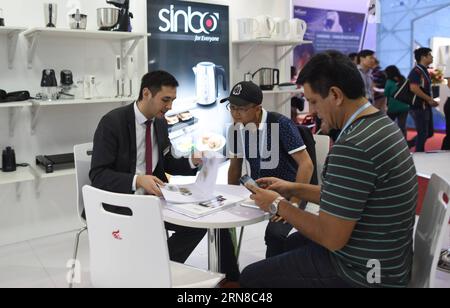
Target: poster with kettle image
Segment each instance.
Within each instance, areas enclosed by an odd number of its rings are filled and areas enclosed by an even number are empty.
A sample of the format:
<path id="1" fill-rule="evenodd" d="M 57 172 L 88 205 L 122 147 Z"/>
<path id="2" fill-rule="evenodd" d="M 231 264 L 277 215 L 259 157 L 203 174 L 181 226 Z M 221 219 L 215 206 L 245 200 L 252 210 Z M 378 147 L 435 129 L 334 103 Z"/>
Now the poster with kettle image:
<path id="1" fill-rule="evenodd" d="M 229 95 L 230 85 L 230 33 L 229 6 L 184 1 L 154 0 L 147 0 L 147 31 L 152 34 L 148 39 L 148 71 L 165 70 L 175 76 L 179 83 L 177 90 L 177 99 L 168 115 L 178 112 L 190 111 L 196 119 L 199 133 L 208 132 L 224 135 L 226 124 L 230 123 L 231 117 L 225 105 L 219 103 L 221 99 Z"/>

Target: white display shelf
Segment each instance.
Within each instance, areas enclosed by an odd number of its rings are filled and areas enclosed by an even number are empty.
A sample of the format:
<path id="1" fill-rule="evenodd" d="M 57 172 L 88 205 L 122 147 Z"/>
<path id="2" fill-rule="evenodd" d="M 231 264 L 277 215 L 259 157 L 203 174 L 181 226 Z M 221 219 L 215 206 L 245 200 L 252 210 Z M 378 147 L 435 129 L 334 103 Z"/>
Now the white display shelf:
<path id="1" fill-rule="evenodd" d="M 67 169 L 57 170 L 51 173 L 46 173 L 44 169 L 41 167 L 33 164 L 32 169 L 37 180 L 42 179 L 48 179 L 61 177 L 66 176 L 74 176 L 76 172 L 74 168 Z"/>
<path id="2" fill-rule="evenodd" d="M 248 57 L 255 48 L 262 45 L 271 46 L 275 47 L 275 59 L 277 63 L 281 62 L 294 48 L 300 45 L 307 44 L 311 44 L 314 42 L 310 41 L 288 40 L 259 39 L 253 40 L 241 40 L 233 41 L 233 44 L 238 46 L 237 55 L 238 65 Z M 241 55 L 240 46 L 243 45 L 250 45 L 248 49 Z M 285 46 L 287 50 L 279 56 L 278 48 L 284 48 Z"/>
<path id="3" fill-rule="evenodd" d="M 291 98 L 292 97 L 298 94 L 303 93 L 303 90 L 299 89 L 291 90 L 287 90 L 273 89 L 275 90 L 267 91 L 263 91 L 264 94 L 275 95 L 287 95 L 287 97 L 279 101 L 278 99 L 277 102 L 278 107 L 280 107 L 287 103 Z"/>
<path id="4" fill-rule="evenodd" d="M 304 44 L 312 44 L 312 41 L 308 41 L 290 40 L 283 40 L 263 39 L 255 39 L 253 40 L 241 40 L 233 41 L 233 45 L 234 44 L 240 45 L 245 44 L 268 45 L 281 47 L 286 46 L 296 46 Z"/>
<path id="5" fill-rule="evenodd" d="M 32 172 L 30 167 L 17 167 L 17 170 L 14 172 L 0 172 L 0 185 L 14 184 L 19 183 L 30 181 L 33 181 L 35 178 Z"/>
<path id="6" fill-rule="evenodd" d="M 49 37 L 68 38 L 98 39 L 113 40 L 129 40 L 140 39 L 149 35 L 146 33 L 123 32 L 109 31 L 96 31 L 84 30 L 64 29 L 52 28 L 38 27 L 36 28 L 32 28 L 28 30 L 23 35 L 28 38 L 33 36 L 40 35 Z"/>
<path id="7" fill-rule="evenodd" d="M 29 101 L 22 101 L 20 102 L 19 102 L 0 103 L 0 110 L 3 108 L 8 109 L 9 113 L 9 133 L 10 137 L 14 137 L 14 131 L 17 120 L 16 122 L 17 115 L 20 109 L 24 107 L 28 107 L 32 106 L 31 102 Z"/>
<path id="8" fill-rule="evenodd" d="M 299 89 L 291 90 L 287 90 L 273 89 L 275 90 L 267 91 L 263 91 L 264 94 L 298 94 L 303 93 L 303 90 Z"/>
<path id="9" fill-rule="evenodd" d="M 147 38 L 151 34 L 143 33 L 126 32 L 104 31 L 74 30 L 70 29 L 45 28 L 39 27 L 37 28 L 32 28 L 24 32 L 24 35 L 28 42 L 28 50 L 27 54 L 28 58 L 28 66 L 31 70 L 39 38 L 43 37 L 71 39 L 90 39 L 105 40 L 118 41 L 121 43 L 122 57 L 123 61 L 127 56 L 131 55 L 141 40 Z M 125 44 L 131 40 L 131 44 L 127 50 Z"/>
<path id="10" fill-rule="evenodd" d="M 20 102 L 16 102 L 4 103 L 0 103 L 0 108 L 17 108 L 28 107 L 32 106 L 32 103 L 29 101 L 24 101 Z"/>
<path id="11" fill-rule="evenodd" d="M 133 98 L 124 97 L 126 98 L 108 98 L 86 99 L 60 100 L 50 101 L 45 101 L 31 100 L 32 105 L 31 116 L 32 114 L 31 121 L 31 132 L 34 136 L 41 108 L 47 108 L 61 106 L 76 106 L 98 104 L 115 104 L 117 103 L 122 104 L 131 103 L 133 100 Z"/>
<path id="12" fill-rule="evenodd" d="M 93 99 L 81 99 L 65 100 L 43 101 L 33 100 L 31 101 L 33 106 L 49 107 L 54 106 L 80 105 L 92 104 L 125 103 L 132 102 L 134 98 L 97 98 Z"/>
<path id="13" fill-rule="evenodd" d="M 0 34 L 5 34 L 7 37 L 8 62 L 9 69 L 12 69 L 15 56 L 16 49 L 17 47 L 18 37 L 20 33 L 26 30 L 26 28 L 20 27 L 0 27 Z"/>

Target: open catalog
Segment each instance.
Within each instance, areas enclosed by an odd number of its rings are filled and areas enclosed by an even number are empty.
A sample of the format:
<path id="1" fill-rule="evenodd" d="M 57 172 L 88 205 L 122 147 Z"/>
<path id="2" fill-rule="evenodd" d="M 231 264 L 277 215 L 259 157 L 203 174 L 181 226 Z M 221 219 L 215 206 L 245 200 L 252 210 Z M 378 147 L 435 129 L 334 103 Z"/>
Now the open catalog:
<path id="1" fill-rule="evenodd" d="M 197 178 L 196 182 L 192 184 L 180 185 L 167 184 L 160 188 L 164 198 L 167 204 L 167 208 L 176 212 L 183 214 L 192 218 L 197 218 L 222 210 L 235 204 L 243 200 L 243 198 L 222 193 L 216 190 L 216 183 L 219 167 L 221 160 L 216 158 L 204 159 L 202 168 Z"/>

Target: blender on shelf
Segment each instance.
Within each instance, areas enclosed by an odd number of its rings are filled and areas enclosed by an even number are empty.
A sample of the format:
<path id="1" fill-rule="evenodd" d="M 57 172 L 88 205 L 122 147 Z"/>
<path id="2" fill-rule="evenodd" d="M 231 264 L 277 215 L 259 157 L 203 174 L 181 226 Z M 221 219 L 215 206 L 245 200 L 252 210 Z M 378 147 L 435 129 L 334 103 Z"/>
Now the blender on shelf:
<path id="1" fill-rule="evenodd" d="M 116 7 L 116 8 L 109 7 L 105 8 L 97 8 L 97 22 L 99 30 L 106 31 L 110 31 L 131 32 L 131 18 L 133 18 L 133 14 L 129 10 L 129 0 L 107 0 L 106 2 Z"/>

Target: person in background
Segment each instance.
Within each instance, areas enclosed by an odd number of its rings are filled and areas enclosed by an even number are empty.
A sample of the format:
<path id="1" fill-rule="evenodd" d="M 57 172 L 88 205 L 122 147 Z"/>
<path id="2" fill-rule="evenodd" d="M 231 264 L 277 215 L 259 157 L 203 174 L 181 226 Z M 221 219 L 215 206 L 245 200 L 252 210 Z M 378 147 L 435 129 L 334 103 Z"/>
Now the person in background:
<path id="1" fill-rule="evenodd" d="M 443 141 L 442 148 L 442 150 L 450 150 L 450 97 L 448 97 L 444 107 L 444 110 L 446 122 L 446 135 Z M 450 90 L 450 76 L 449 76 L 445 79 L 447 79 L 447 85 L 449 88 Z"/>
<path id="2" fill-rule="evenodd" d="M 228 183 L 232 185 L 238 185 L 241 177 L 243 168 L 247 170 L 247 165 L 251 166 L 247 172 L 254 180 L 264 177 L 276 176 L 289 181 L 309 184 L 314 170 L 314 166 L 298 129 L 290 119 L 274 112 L 268 112 L 262 106 L 263 94 L 260 88 L 252 82 L 240 82 L 234 86 L 229 97 L 222 100 L 222 103 L 228 102 L 227 107 L 230 111 L 235 125 L 231 126 L 228 135 L 228 146 L 230 150 L 230 167 L 228 173 Z M 290 224 L 284 223 L 280 217 L 276 217 L 267 225 L 265 239 L 267 248 L 266 257 L 271 257 L 283 253 L 285 241 L 292 228 Z M 270 164 L 267 160 L 274 159 L 278 158 L 277 163 Z M 245 130 L 235 126 L 240 124 L 246 125 Z M 278 125 L 278 131 L 273 131 L 273 124 Z M 270 150 L 270 159 L 264 154 Z M 272 144 L 275 139 L 279 141 L 276 145 Z"/>
<path id="3" fill-rule="evenodd" d="M 375 58 L 375 66 L 372 71 L 373 88 L 374 98 L 374 107 L 385 113 L 387 112 L 387 100 L 385 95 L 384 94 L 384 90 L 386 82 L 386 77 L 385 73 L 381 68 L 379 60 Z"/>
<path id="4" fill-rule="evenodd" d="M 385 115 L 371 105 L 365 97 L 363 81 L 357 69 L 347 56 L 336 50 L 315 55 L 300 74 L 299 83 L 304 85 L 305 96 L 310 103 L 311 111 L 318 114 L 329 127 L 342 129 L 342 133 L 328 155 L 323 174 L 324 181 L 322 186 L 293 183 L 274 178 L 267 178 L 256 181 L 262 188 L 246 185 L 254 193 L 251 197 L 261 209 L 274 215 L 280 215 L 299 231 L 288 238 L 285 253 L 250 265 L 242 271 L 240 283 L 242 287 L 261 288 L 271 288 L 296 287 L 301 288 L 384 287 L 403 288 L 408 286 L 411 278 L 413 255 L 413 235 L 418 189 L 416 170 L 405 140 L 397 126 Z M 286 200 L 293 196 L 321 205 L 318 216 L 295 207 Z"/>
<path id="5" fill-rule="evenodd" d="M 425 152 L 425 142 L 434 135 L 434 128 L 432 108 L 439 105 L 432 96 L 432 81 L 428 71 L 428 66 L 433 63 L 433 59 L 432 50 L 428 48 L 420 48 L 414 51 L 416 62 L 416 66 L 411 71 L 408 77 L 410 84 L 410 89 L 416 96 L 411 108 L 410 113 L 414 120 L 417 132 L 417 136 L 408 141 L 408 147 L 416 147 L 416 152 Z"/>
<path id="6" fill-rule="evenodd" d="M 373 85 L 373 79 L 372 74 L 373 70 L 376 66 L 376 61 L 375 52 L 371 50 L 361 50 L 358 55 L 358 69 L 364 82 L 366 97 L 373 105 L 375 102 L 374 98 Z"/>
<path id="7" fill-rule="evenodd" d="M 390 66 L 386 67 L 385 71 L 387 78 L 384 93 L 387 98 L 388 102 L 388 107 L 387 114 L 393 121 L 397 121 L 397 124 L 402 132 L 406 139 L 407 135 L 407 131 L 406 126 L 409 109 L 409 105 L 395 99 L 393 96 L 398 89 L 399 85 L 403 84 L 406 78 L 402 75 L 397 67 L 393 65 Z"/>
<path id="8" fill-rule="evenodd" d="M 105 115 L 99 123 L 94 137 L 91 168 L 89 175 L 93 186 L 100 189 L 112 192 L 127 194 L 145 194 L 162 196 L 159 186 L 168 181 L 166 174 L 192 176 L 196 175 L 198 166 L 202 163 L 202 157 L 193 156 L 189 158 L 177 158 L 170 153 L 172 147 L 168 133 L 168 125 L 164 116 L 172 107 L 173 102 L 177 96 L 178 81 L 170 73 L 163 71 L 154 71 L 143 76 L 138 100 L 132 104 L 114 110 Z M 165 222 L 166 229 L 175 232 L 167 239 L 170 259 L 183 264 L 207 232 L 203 229 L 185 227 Z M 231 237 L 227 233 L 223 232 L 220 243 L 221 247 L 221 268 L 226 274 L 228 280 L 236 282 L 239 278 L 239 271 L 232 247 Z"/>
<path id="9" fill-rule="evenodd" d="M 348 56 L 355 65 L 358 65 L 358 53 L 350 53 Z"/>

